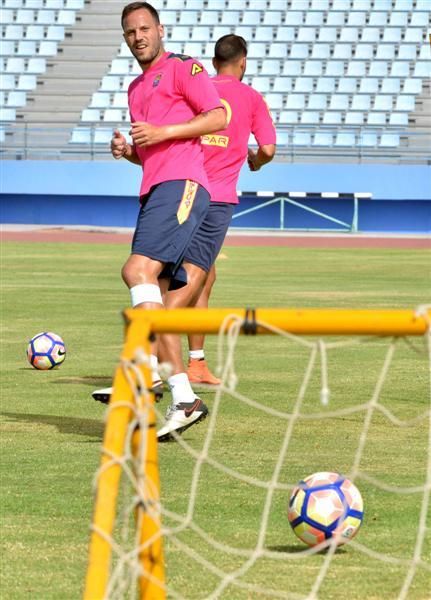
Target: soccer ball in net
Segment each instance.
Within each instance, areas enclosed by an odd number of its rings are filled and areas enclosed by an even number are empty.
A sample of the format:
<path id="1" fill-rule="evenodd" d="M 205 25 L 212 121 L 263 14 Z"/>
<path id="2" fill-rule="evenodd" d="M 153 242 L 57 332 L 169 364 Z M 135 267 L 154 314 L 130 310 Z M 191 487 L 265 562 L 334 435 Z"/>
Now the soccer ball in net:
<path id="1" fill-rule="evenodd" d="M 363 500 L 357 487 L 350 481 L 338 473 L 326 472 L 320 472 L 311 475 L 300 481 L 293 491 L 289 501 L 288 518 L 294 533 L 309 546 L 314 546 L 334 537 L 338 546 L 350 541 L 357 533 L 363 520 Z"/>
<path id="2" fill-rule="evenodd" d="M 28 360 L 33 367 L 40 370 L 46 370 L 56 368 L 65 360 L 66 354 L 65 344 L 60 336 L 51 332 L 42 332 L 34 336 L 29 342 L 27 348 L 27 356 Z"/>

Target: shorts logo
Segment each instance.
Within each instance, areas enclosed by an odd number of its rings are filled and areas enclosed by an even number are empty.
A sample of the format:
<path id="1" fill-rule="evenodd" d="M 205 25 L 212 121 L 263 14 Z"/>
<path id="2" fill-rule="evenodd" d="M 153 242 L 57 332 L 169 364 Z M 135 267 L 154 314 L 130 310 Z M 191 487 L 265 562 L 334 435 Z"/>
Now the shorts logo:
<path id="1" fill-rule="evenodd" d="M 153 81 L 152 87 L 157 87 L 159 84 L 162 77 L 162 73 L 158 73 L 160 74 L 157 74 Z"/>
<path id="2" fill-rule="evenodd" d="M 188 218 L 192 209 L 194 201 L 198 188 L 198 183 L 194 182 L 195 181 L 186 180 L 183 195 L 177 211 L 177 218 L 180 225 L 184 223 Z"/>
<path id="3" fill-rule="evenodd" d="M 191 75 L 194 76 L 202 72 L 203 71 L 203 67 L 196 63 L 193 63 L 191 70 Z"/>

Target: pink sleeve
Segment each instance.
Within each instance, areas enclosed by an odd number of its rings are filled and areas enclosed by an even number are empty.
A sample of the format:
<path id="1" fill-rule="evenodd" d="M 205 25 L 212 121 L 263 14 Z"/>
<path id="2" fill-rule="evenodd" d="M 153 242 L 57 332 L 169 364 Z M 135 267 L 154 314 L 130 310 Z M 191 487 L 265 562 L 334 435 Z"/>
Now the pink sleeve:
<path id="1" fill-rule="evenodd" d="M 263 97 L 258 93 L 256 93 L 255 98 L 253 115 L 252 132 L 259 146 L 270 144 L 276 144 L 276 133 L 275 128 L 269 108 Z"/>
<path id="2" fill-rule="evenodd" d="M 180 91 L 193 109 L 199 114 L 219 107 L 224 108 L 221 102 L 217 91 L 203 65 L 197 60 L 191 58 L 181 63 L 177 73 L 177 81 Z"/>

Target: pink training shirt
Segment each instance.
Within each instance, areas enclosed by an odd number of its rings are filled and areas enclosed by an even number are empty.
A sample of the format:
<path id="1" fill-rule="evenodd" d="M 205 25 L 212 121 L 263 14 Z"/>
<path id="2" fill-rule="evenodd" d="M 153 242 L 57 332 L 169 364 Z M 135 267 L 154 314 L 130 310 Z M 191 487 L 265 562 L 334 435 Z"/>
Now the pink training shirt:
<path id="1" fill-rule="evenodd" d="M 129 109 L 132 122 L 142 121 L 158 126 L 187 122 L 197 115 L 215 108 L 223 107 L 211 79 L 200 62 L 191 57 L 165 52 L 158 61 L 130 84 L 128 91 Z M 152 186 L 165 181 L 189 179 L 200 184 L 210 192 L 208 180 L 203 164 L 204 158 L 200 138 L 183 139 L 170 140 L 144 148 L 135 146 L 143 168 L 143 177 L 140 190 L 140 196 L 148 193 Z"/>
<path id="2" fill-rule="evenodd" d="M 248 154 L 248 144 L 250 133 L 254 135 L 259 146 L 276 143 L 276 131 L 268 107 L 262 95 L 252 88 L 231 75 L 218 75 L 210 79 L 214 84 L 227 111 L 228 126 L 225 130 L 202 136 L 205 158 L 205 169 L 209 179 L 211 190 L 211 201 L 238 204 L 237 185 L 241 168 Z"/>

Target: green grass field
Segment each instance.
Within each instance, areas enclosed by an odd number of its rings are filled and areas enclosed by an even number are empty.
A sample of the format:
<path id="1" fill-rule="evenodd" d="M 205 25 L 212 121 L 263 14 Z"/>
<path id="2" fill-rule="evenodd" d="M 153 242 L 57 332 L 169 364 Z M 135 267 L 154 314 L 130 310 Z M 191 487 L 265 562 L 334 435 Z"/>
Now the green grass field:
<path id="1" fill-rule="evenodd" d="M 129 296 L 118 274 L 130 248 L 126 245 L 29 244 L 2 243 L 1 450 L 1 521 L 2 565 L 1 598 L 71 600 L 82 595 L 93 501 L 92 481 L 99 463 L 103 428 L 104 407 L 90 398 L 92 389 L 109 385 L 120 354 L 123 337 L 121 310 L 129 304 Z M 358 250 L 227 247 L 218 263 L 218 276 L 212 306 L 383 308 L 412 308 L 431 301 L 431 253 L 411 250 Z M 414 556 L 422 493 L 393 494 L 361 480 L 357 482 L 365 501 L 365 518 L 357 542 L 389 558 L 386 563 L 348 546 L 337 551 L 318 596 L 323 599 L 360 598 L 377 599 L 398 598 L 409 566 L 388 561 L 395 559 L 411 560 Z M 269 481 L 287 424 L 228 397 L 222 402 L 210 456 L 246 476 Z M 308 350 L 278 337 L 240 338 L 237 355 L 238 391 L 269 407 L 291 412 L 303 376 Z M 240 549 L 255 547 L 265 491 L 228 477 L 205 464 L 198 490 L 195 521 L 218 541 Z M 411 427 L 396 427 L 380 412 L 374 414 L 360 465 L 361 472 L 390 486 L 405 488 L 424 485 L 429 459 L 429 419 L 423 418 Z M 365 414 L 360 411 L 340 418 L 299 420 L 293 434 L 280 480 L 291 483 L 319 470 L 348 472 L 352 466 Z M 281 591 L 308 595 L 326 555 L 297 556 L 304 547 L 291 531 L 286 517 L 287 491 L 275 491 L 264 546 L 269 550 L 296 554 L 295 560 L 259 560 L 242 581 Z M 384 339 L 329 352 L 330 411 L 353 406 L 370 400 L 388 343 Z M 413 348 L 402 342 L 398 345 L 391 370 L 382 391 L 381 403 L 399 419 L 407 422 L 429 411 L 430 393 L 429 368 L 424 340 L 416 340 Z M 194 462 L 179 444 L 164 444 L 159 449 L 163 504 L 170 510 L 185 514 Z M 207 598 L 217 585 L 217 577 L 198 567 L 168 539 L 165 546 L 169 584 L 187 599 Z M 27 364 L 25 354 L 28 339 L 43 329 L 59 333 L 67 343 L 68 357 L 59 370 L 38 373 Z M 428 512 L 427 531 L 420 558 L 429 566 L 417 568 L 407 598 L 424 600 L 430 597 L 431 563 L 431 518 Z M 219 568 L 229 571 L 241 566 L 243 559 L 214 550 L 189 530 L 180 538 Z M 302 408 L 306 415 L 324 410 L 318 400 L 320 368 L 316 369 Z M 220 596 L 226 600 L 264 599 L 271 596 L 230 587 Z M 185 432 L 184 440 L 198 451 L 203 445 L 207 422 Z M 206 340 L 209 363 L 215 365 L 216 338 Z M 212 408 L 214 392 L 202 391 L 202 398 Z"/>

